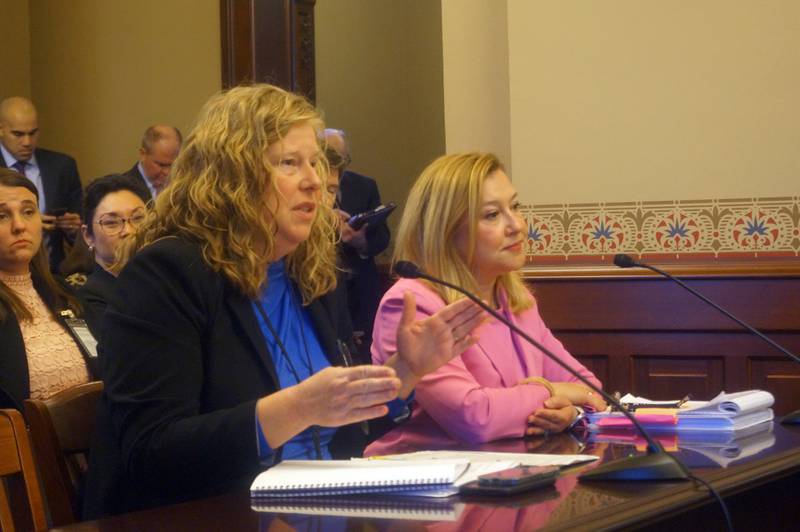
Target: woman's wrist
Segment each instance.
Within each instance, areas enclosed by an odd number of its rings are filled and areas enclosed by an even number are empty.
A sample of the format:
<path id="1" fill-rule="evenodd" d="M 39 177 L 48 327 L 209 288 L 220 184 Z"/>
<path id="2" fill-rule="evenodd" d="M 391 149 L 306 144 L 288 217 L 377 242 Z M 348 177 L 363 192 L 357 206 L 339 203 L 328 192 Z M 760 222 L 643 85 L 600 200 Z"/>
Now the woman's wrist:
<path id="1" fill-rule="evenodd" d="M 397 377 L 401 382 L 401 387 L 398 393 L 398 398 L 405 400 L 412 392 L 421 378 L 415 374 L 411 368 L 403 358 L 397 352 L 388 359 L 384 365 L 392 368 L 395 372 Z"/>

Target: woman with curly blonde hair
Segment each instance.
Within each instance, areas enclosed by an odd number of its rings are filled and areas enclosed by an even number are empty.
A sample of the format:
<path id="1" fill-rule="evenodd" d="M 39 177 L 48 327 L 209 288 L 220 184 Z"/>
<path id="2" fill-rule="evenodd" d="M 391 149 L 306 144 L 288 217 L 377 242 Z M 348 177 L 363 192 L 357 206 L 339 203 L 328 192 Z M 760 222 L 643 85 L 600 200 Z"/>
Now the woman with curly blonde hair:
<path id="1" fill-rule="evenodd" d="M 335 257 L 336 229 L 334 215 L 321 187 L 328 167 L 317 137 L 324 127 L 316 110 L 303 98 L 267 84 L 235 88 L 210 98 L 173 166 L 169 186 L 158 195 L 153 209 L 121 252 L 116 298 L 108 303 L 102 342 L 105 396 L 100 406 L 103 431 L 92 451 L 87 492 L 87 518 L 247 488 L 260 470 L 283 459 L 324 458 L 357 453 L 364 447 L 359 422 L 401 412 L 418 379 L 463 351 L 474 340 L 469 333 L 481 319 L 476 307 L 458 302 L 426 320 L 413 321 L 413 297 L 397 331 L 398 351 L 382 366 L 350 366 L 345 340 L 352 336 L 345 303 L 337 296 Z"/>
<path id="2" fill-rule="evenodd" d="M 516 191 L 499 160 L 492 154 L 468 153 L 442 156 L 425 169 L 412 187 L 398 231 L 394 261 L 411 261 L 430 274 L 476 293 L 596 385 L 601 383 L 563 348 L 541 319 L 533 297 L 522 281 L 519 271 L 525 260 L 526 228 Z M 369 446 L 368 454 L 390 452 L 397 448 L 416 447 L 440 438 L 472 443 L 565 430 L 579 419 L 580 407 L 602 408 L 605 404 L 571 375 L 515 335 L 502 323 L 494 319 L 479 328 L 480 340 L 435 371 L 425 376 L 417 386 L 412 419 Z M 415 294 L 417 319 L 422 319 L 463 298 L 458 292 L 424 281 L 402 278 L 384 295 L 376 317 L 372 349 L 373 363 L 382 364 L 396 348 L 396 336 L 391 333 L 398 325 L 407 291 Z"/>

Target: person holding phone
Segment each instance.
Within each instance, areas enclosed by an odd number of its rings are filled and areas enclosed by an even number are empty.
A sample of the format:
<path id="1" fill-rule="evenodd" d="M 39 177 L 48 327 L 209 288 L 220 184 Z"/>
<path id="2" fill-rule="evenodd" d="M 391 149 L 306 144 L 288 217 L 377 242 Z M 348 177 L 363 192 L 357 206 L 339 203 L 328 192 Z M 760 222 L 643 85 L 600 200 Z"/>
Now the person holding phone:
<path id="1" fill-rule="evenodd" d="M 23 401 L 28 398 L 45 399 L 58 392 L 90 380 L 94 362 L 69 332 L 63 315 L 80 316 L 82 308 L 77 299 L 67 286 L 57 281 L 50 272 L 46 252 L 42 244 L 43 224 L 38 208 L 38 191 L 32 183 L 17 172 L 6 168 L 0 168 L 0 408 L 13 408 L 23 411 Z"/>
<path id="2" fill-rule="evenodd" d="M 474 343 L 471 332 L 482 320 L 476 305 L 457 302 L 422 320 L 413 320 L 413 296 L 395 331 L 398 350 L 381 365 L 353 365 L 346 346 L 351 336 L 344 306 L 336 294 L 336 217 L 321 193 L 327 167 L 318 138 L 324 125 L 316 109 L 302 97 L 268 84 L 236 87 L 216 95 L 205 104 L 172 169 L 170 185 L 159 195 L 145 220 L 121 246 L 121 271 L 105 314 L 101 341 L 105 387 L 88 472 L 85 519 L 246 489 L 261 470 L 287 458 L 325 459 L 361 454 L 362 421 L 404 413 L 407 400 L 419 379 Z"/>
<path id="3" fill-rule="evenodd" d="M 0 102 L 0 166 L 12 168 L 30 180 L 39 192 L 39 208 L 41 212 L 42 227 L 45 232 L 45 243 L 48 250 L 51 271 L 56 273 L 67 252 L 65 244 L 73 244 L 81 224 L 79 213 L 82 199 L 82 188 L 75 160 L 65 154 L 38 147 L 39 126 L 36 108 L 30 100 L 20 97 L 11 97 Z"/>
<path id="4" fill-rule="evenodd" d="M 413 185 L 399 227 L 393 261 L 411 261 L 429 274 L 472 291 L 526 331 L 587 379 L 600 386 L 599 380 L 567 352 L 543 322 L 532 294 L 526 287 L 519 272 L 525 261 L 526 228 L 515 189 L 498 159 L 491 154 L 469 153 L 442 156 L 428 166 Z M 604 402 L 563 369 L 496 320 L 482 325 L 478 331 L 480 340 L 459 356 L 425 377 L 417 386 L 412 419 L 372 444 L 366 452 L 380 455 L 385 449 L 398 446 L 413 447 L 421 435 L 437 435 L 462 442 L 474 443 L 562 431 L 576 423 L 582 407 L 604 408 Z M 372 352 L 373 362 L 380 365 L 398 347 L 390 331 L 396 328 L 405 292 L 415 293 L 417 318 L 421 319 L 464 297 L 455 291 L 422 280 L 401 279 L 383 296 L 375 322 Z"/>
<path id="5" fill-rule="evenodd" d="M 351 161 L 349 145 L 344 131 L 337 129 L 325 129 L 324 136 L 327 147 L 338 153 L 340 164 L 335 167 L 339 177 L 337 195 L 337 213 L 341 217 L 340 232 L 343 265 L 347 271 L 346 280 L 348 307 L 357 339 L 357 350 L 361 363 L 369 363 L 373 324 L 379 301 L 383 291 L 381 285 L 375 258 L 388 247 L 390 239 L 390 231 L 385 219 L 376 223 L 367 223 L 358 228 L 351 227 L 347 222 L 354 216 L 374 209 L 382 204 L 378 186 L 374 179 L 347 169 Z"/>

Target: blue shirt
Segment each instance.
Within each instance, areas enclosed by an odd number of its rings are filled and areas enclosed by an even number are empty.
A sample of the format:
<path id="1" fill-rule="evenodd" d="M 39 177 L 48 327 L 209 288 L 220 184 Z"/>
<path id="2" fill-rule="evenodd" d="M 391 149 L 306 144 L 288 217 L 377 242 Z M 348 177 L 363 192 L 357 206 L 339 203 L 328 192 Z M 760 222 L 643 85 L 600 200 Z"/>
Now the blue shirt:
<path id="1" fill-rule="evenodd" d="M 284 259 L 271 264 L 268 269 L 268 283 L 259 300 L 252 303 L 257 320 L 265 340 L 282 389 L 295 385 L 330 365 L 317 336 L 309 314 L 301 305 L 299 293 L 287 274 Z M 330 459 L 331 455 L 328 446 L 337 429 L 328 427 L 307 428 L 283 445 L 282 459 L 317 459 L 312 430 L 318 430 L 322 459 Z M 256 427 L 259 456 L 264 465 L 271 465 L 276 458 L 273 450 L 264 437 L 256 415 Z M 409 416 L 409 406 L 414 396 L 413 392 L 406 400 L 397 398 L 387 404 L 390 418 L 395 419 Z M 284 349 L 285 353 L 257 307 L 260 302 Z"/>
<path id="2" fill-rule="evenodd" d="M 40 169 L 36 160 L 35 152 L 27 162 L 26 160 L 25 175 L 36 187 L 38 192 L 38 205 L 41 213 L 45 213 L 47 208 L 43 182 Z M 7 167 L 13 169 L 13 165 L 19 161 L 0 143 L 0 151 L 5 161 Z"/>
<path id="3" fill-rule="evenodd" d="M 268 271 L 268 283 L 258 302 L 253 301 L 253 308 L 270 353 L 279 381 L 281 389 L 295 385 L 330 365 L 325 355 L 308 312 L 301 304 L 299 294 L 286 273 L 284 259 L 270 264 Z M 281 459 L 317 459 L 311 427 L 284 443 Z M 328 446 L 336 428 L 317 427 L 323 459 L 331 459 Z M 267 443 L 259 426 L 258 432 L 260 457 L 263 461 L 270 462 L 274 460 L 274 451 Z M 260 302 L 278 337 L 285 348 L 285 354 L 256 306 Z"/>

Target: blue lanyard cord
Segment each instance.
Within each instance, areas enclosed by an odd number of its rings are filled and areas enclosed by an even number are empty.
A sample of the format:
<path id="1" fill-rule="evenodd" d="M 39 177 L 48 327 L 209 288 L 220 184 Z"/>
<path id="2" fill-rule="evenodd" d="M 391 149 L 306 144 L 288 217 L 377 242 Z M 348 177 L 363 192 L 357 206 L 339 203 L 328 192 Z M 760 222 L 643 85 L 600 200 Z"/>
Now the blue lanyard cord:
<path id="1" fill-rule="evenodd" d="M 278 346 L 281 354 L 288 366 L 297 383 L 300 384 L 301 380 L 297 371 L 284 345 L 262 305 L 261 301 L 256 301 L 256 305 L 263 320 Z M 319 429 L 316 425 L 312 425 L 311 428 L 313 441 L 316 457 L 319 460 L 323 459 L 320 441 Z M 299 319 L 302 340 L 308 365 L 309 376 L 313 375 L 313 367 L 305 336 L 303 329 L 303 322 Z M 299 311 L 295 308 L 299 317 Z"/>

